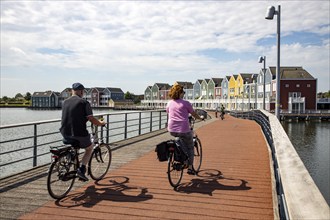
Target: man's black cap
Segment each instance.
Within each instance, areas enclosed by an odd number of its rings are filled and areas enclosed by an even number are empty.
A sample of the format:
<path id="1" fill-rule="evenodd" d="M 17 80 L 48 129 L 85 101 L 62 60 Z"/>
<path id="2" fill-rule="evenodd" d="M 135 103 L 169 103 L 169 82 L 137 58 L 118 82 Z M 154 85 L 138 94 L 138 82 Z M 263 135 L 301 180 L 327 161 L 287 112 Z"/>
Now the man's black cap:
<path id="1" fill-rule="evenodd" d="M 83 90 L 86 88 L 80 83 L 75 83 L 72 85 L 72 89 L 76 91 L 77 90 Z"/>

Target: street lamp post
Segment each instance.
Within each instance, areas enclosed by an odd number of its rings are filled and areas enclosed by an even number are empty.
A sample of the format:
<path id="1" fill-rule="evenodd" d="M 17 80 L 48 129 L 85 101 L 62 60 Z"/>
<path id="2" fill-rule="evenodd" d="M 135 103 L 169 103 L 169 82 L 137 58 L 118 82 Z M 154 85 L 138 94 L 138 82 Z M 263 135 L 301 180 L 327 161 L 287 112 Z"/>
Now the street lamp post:
<path id="1" fill-rule="evenodd" d="M 281 7 L 282 6 L 278 5 L 278 10 L 276 11 L 274 6 L 272 6 L 268 7 L 268 8 L 265 19 L 272 20 L 275 14 L 276 16 L 277 14 L 277 58 L 276 77 L 276 95 L 275 114 L 279 121 L 280 119 L 280 13 Z"/>
<path id="2" fill-rule="evenodd" d="M 266 56 L 261 57 L 260 55 L 259 59 L 259 63 L 262 63 L 262 61 L 264 65 L 263 72 L 263 108 L 265 111 L 265 80 L 266 74 L 265 76 L 266 72 Z"/>

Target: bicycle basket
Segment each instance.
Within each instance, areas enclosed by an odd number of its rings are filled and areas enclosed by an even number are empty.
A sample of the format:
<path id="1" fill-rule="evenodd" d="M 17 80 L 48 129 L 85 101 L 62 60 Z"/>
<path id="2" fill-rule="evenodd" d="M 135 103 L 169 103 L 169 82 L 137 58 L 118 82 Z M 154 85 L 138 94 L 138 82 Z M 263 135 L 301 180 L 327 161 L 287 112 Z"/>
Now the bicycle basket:
<path id="1" fill-rule="evenodd" d="M 167 161 L 169 156 L 169 148 L 167 142 L 167 141 L 163 142 L 159 143 L 161 144 L 156 145 L 155 152 L 157 153 L 157 157 L 160 162 Z"/>

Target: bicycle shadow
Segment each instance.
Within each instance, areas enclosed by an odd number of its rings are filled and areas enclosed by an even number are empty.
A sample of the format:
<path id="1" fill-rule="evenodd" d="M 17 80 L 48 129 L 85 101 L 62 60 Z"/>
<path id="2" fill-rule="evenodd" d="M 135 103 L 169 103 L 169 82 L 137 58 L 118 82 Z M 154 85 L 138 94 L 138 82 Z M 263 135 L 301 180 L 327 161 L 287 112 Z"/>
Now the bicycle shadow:
<path id="1" fill-rule="evenodd" d="M 101 201 L 105 200 L 115 202 L 139 202 L 148 200 L 153 198 L 154 195 L 148 194 L 148 189 L 143 187 L 135 186 L 129 186 L 129 177 L 119 176 L 111 176 L 94 183 L 93 185 L 88 186 L 85 192 L 75 193 L 71 193 L 66 197 L 60 200 L 58 200 L 54 203 L 58 206 L 70 208 L 80 206 L 89 208 L 94 206 Z"/>
<path id="2" fill-rule="evenodd" d="M 205 194 L 211 196 L 212 196 L 214 191 L 217 190 L 249 190 L 252 188 L 247 185 L 248 181 L 241 179 L 237 179 L 225 177 L 219 170 L 211 169 L 201 170 L 196 177 L 189 182 L 180 184 L 175 190 L 179 192 L 190 194 L 193 193 Z"/>

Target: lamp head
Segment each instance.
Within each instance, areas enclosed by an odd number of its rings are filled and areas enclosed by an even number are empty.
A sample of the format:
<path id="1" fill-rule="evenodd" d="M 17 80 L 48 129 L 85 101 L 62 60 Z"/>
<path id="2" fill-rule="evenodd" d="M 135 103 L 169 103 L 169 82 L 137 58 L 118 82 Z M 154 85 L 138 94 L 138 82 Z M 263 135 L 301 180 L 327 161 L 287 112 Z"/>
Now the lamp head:
<path id="1" fill-rule="evenodd" d="M 264 59 L 261 55 L 258 60 L 258 63 L 262 63 L 264 60 Z"/>
<path id="2" fill-rule="evenodd" d="M 273 6 L 269 6 L 267 10 L 267 12 L 265 18 L 265 19 L 272 20 L 275 14 L 275 7 Z"/>

